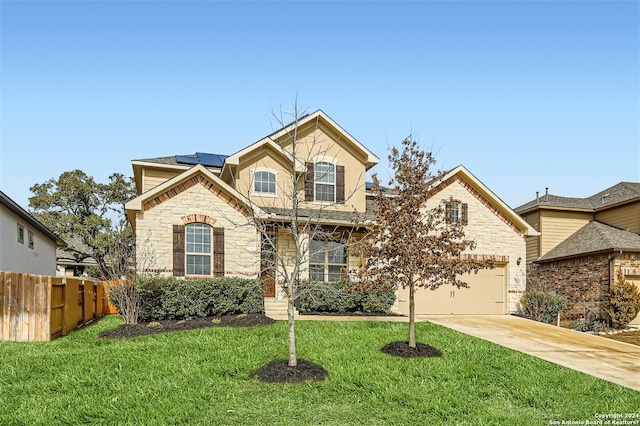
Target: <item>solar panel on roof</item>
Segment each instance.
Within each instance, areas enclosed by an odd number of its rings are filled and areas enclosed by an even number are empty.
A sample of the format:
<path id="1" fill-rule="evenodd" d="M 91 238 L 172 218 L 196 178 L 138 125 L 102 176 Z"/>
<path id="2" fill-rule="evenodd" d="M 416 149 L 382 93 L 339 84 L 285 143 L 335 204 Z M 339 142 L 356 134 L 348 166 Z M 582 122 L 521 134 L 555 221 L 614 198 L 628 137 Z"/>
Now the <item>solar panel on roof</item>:
<path id="1" fill-rule="evenodd" d="M 200 164 L 200 160 L 198 158 L 189 156 L 181 155 L 176 155 L 175 158 L 176 158 L 176 162 L 183 164 L 189 164 L 193 165 Z"/>
<path id="2" fill-rule="evenodd" d="M 215 167 L 219 168 L 223 166 L 225 160 L 228 156 L 224 155 L 204 153 L 197 152 L 195 157 L 186 155 L 175 155 L 176 162 L 183 164 L 187 164 L 194 165 L 201 164 L 207 167 Z"/>
<path id="3" fill-rule="evenodd" d="M 200 163 L 206 166 L 213 167 L 222 167 L 224 163 L 224 160 L 229 156 L 216 154 L 200 153 L 199 152 L 195 154 L 200 159 Z"/>

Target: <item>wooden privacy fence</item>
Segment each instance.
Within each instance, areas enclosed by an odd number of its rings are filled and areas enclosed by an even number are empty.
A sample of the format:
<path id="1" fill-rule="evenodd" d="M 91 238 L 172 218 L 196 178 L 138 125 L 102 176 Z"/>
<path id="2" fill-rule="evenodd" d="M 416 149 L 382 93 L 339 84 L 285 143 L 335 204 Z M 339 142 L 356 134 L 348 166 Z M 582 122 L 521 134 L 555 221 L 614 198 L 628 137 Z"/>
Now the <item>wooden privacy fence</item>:
<path id="1" fill-rule="evenodd" d="M 28 342 L 49 341 L 66 334 L 112 311 L 106 296 L 103 282 L 71 278 L 64 278 L 16 273 L 0 272 L 0 341 Z"/>

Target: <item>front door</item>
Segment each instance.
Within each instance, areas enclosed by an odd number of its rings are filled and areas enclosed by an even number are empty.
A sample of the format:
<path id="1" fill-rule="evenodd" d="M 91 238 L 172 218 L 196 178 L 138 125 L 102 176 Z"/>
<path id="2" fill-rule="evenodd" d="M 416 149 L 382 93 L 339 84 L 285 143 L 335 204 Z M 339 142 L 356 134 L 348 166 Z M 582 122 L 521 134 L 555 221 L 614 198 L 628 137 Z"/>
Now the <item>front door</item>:
<path id="1" fill-rule="evenodd" d="M 276 297 L 275 281 L 276 261 L 276 234 L 270 232 L 262 235 L 261 250 L 261 264 L 260 277 L 264 287 L 264 297 Z"/>

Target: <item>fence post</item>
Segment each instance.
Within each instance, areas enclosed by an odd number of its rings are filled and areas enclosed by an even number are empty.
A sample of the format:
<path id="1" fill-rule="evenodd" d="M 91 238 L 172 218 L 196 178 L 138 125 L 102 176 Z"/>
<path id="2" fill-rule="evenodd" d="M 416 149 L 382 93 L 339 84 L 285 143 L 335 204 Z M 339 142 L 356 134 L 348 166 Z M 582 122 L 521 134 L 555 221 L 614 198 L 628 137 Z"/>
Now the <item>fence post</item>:
<path id="1" fill-rule="evenodd" d="M 70 280 L 65 278 L 63 282 L 65 285 L 64 304 L 65 306 L 63 316 L 64 319 L 62 335 L 65 335 L 77 327 L 77 318 L 78 296 L 78 280 Z"/>
<path id="2" fill-rule="evenodd" d="M 91 321 L 92 317 L 92 313 L 93 309 L 92 310 L 93 300 L 93 281 L 83 280 L 84 288 L 82 296 L 83 298 L 83 317 L 82 319 L 83 325 Z"/>

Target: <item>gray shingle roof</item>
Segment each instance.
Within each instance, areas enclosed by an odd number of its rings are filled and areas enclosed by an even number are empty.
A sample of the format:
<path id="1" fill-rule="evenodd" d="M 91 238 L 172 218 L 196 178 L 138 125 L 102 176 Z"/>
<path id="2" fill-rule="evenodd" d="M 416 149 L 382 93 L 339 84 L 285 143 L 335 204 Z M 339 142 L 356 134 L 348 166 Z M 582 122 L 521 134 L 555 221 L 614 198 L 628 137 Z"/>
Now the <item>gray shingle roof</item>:
<path id="1" fill-rule="evenodd" d="M 165 157 L 160 157 L 144 159 L 138 159 L 133 161 L 152 163 L 167 165 L 193 166 L 193 164 L 189 164 L 181 163 L 177 161 L 176 156 L 167 156 Z M 192 158 L 195 160 L 199 159 L 196 154 L 187 154 L 185 155 L 179 155 L 179 156 Z M 212 154 L 222 157 L 226 158 L 228 156 L 217 154 Z"/>
<path id="2" fill-rule="evenodd" d="M 299 209 L 299 216 L 320 222 L 341 223 L 348 224 L 355 223 L 357 217 L 355 213 L 351 211 L 337 211 L 328 209 L 303 209 Z M 277 216 L 285 220 L 290 217 L 291 211 L 290 209 L 271 207 L 261 207 L 261 209 L 273 217 Z M 371 200 L 366 200 L 366 212 L 360 215 L 365 219 L 370 220 L 374 220 L 375 216 L 373 213 L 373 204 Z"/>
<path id="3" fill-rule="evenodd" d="M 623 202 L 635 199 L 640 197 L 640 183 L 632 182 L 621 182 L 592 196 L 585 198 L 576 198 L 562 197 L 549 194 L 548 196 L 543 195 L 537 200 L 533 200 L 514 209 L 518 213 L 526 211 L 537 206 L 544 207 L 553 207 L 577 209 L 582 209 L 592 211 L 598 210 Z"/>
<path id="4" fill-rule="evenodd" d="M 640 251 L 640 235 L 613 227 L 597 221 L 592 221 L 577 231 L 557 246 L 536 261 L 547 261 L 584 254 L 612 250 L 623 250 Z"/>

